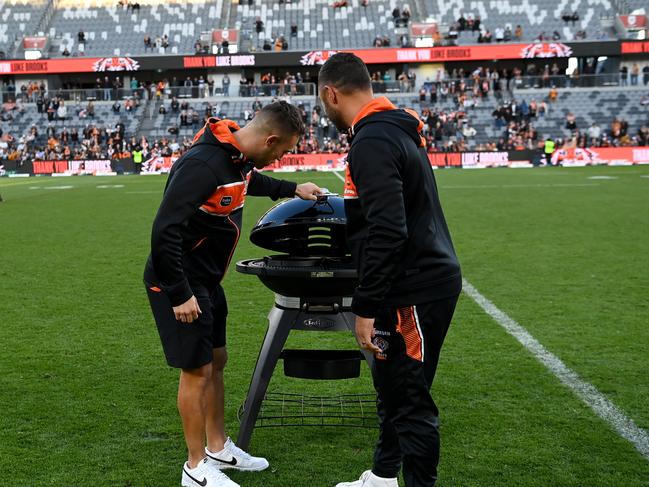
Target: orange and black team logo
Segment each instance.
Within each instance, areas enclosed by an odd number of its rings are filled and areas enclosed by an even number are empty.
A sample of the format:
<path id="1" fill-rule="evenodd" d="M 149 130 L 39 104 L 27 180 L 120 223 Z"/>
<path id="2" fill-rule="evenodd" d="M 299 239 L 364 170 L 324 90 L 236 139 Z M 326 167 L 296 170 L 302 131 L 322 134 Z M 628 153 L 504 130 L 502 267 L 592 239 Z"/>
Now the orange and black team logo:
<path id="1" fill-rule="evenodd" d="M 344 199 L 358 199 L 358 194 L 355 185 L 351 177 L 350 168 L 349 169 L 349 162 L 346 166 L 345 178 L 344 187 Z"/>

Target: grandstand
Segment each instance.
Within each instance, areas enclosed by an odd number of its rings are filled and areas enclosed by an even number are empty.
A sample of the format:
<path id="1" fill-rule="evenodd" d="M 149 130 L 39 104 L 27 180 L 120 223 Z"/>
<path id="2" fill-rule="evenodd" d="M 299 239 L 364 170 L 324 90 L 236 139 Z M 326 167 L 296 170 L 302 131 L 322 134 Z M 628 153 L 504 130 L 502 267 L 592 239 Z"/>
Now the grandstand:
<path id="1" fill-rule="evenodd" d="M 23 37 L 34 34 L 37 28 L 45 9 L 46 0 L 0 0 L 0 52 L 4 53 L 4 57 L 11 57 L 17 45 L 19 44 Z"/>
<path id="2" fill-rule="evenodd" d="M 123 6 L 114 1 L 100 0 L 59 0 L 56 12 L 52 19 L 48 33 L 52 37 L 59 37 L 61 41 L 59 52 L 52 53 L 59 56 L 65 47 L 71 53 L 80 51 L 89 56 L 159 54 L 193 53 L 195 44 L 202 32 L 226 27 L 228 1 L 222 0 L 172 0 L 164 2 L 158 2 L 151 0 L 140 0 L 138 9 L 129 8 L 125 1 Z M 79 43 L 78 34 L 81 27 L 85 34 L 86 42 Z M 147 47 L 144 43 L 144 36 L 150 36 L 153 46 Z M 162 36 L 167 36 L 169 45 L 166 49 L 162 45 Z"/>
<path id="3" fill-rule="evenodd" d="M 375 46 L 378 37 L 384 45 L 406 45 L 408 34 L 407 24 L 392 16 L 394 9 L 409 10 L 411 22 L 435 21 L 442 35 L 447 36 L 450 31 L 456 31 L 458 44 L 476 43 L 481 32 L 510 28 L 512 34 L 519 24 L 523 31 L 520 39 L 510 35 L 510 41 L 531 41 L 543 34 L 548 40 L 556 30 L 561 40 L 614 38 L 614 32 L 599 21 L 623 3 L 606 0 L 519 0 L 512 2 L 501 0 L 455 0 L 449 1 L 399 0 L 348 0 L 337 2 L 326 0 L 303 0 L 292 2 L 261 0 L 232 3 L 226 0 L 171 0 L 164 2 L 140 0 L 137 9 L 131 8 L 131 1 L 118 2 L 111 0 L 59 0 L 53 3 L 42 0 L 5 0 L 0 3 L 0 49 L 8 56 L 21 53 L 15 46 L 23 37 L 41 33 L 50 37 L 50 57 L 59 57 L 63 55 L 114 56 L 152 54 L 194 54 L 202 34 L 208 39 L 212 29 L 236 28 L 240 30 L 241 50 L 263 50 L 267 40 L 266 49 L 275 50 L 278 39 L 287 41 L 283 49 L 296 50 L 358 48 Z M 457 29 L 460 17 L 480 20 L 479 29 Z M 563 14 L 576 12 L 579 18 L 575 22 L 562 20 Z M 627 2 L 629 10 L 645 6 L 641 2 Z M 151 39 L 151 45 L 145 45 L 145 35 Z M 81 29 L 86 39 L 77 37 Z"/>

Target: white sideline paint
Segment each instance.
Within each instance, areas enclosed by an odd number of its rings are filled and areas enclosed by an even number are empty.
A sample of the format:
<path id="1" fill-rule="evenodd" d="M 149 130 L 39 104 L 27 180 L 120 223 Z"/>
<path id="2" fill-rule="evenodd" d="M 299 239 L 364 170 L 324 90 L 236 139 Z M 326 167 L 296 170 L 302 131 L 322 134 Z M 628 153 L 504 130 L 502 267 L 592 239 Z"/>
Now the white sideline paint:
<path id="1" fill-rule="evenodd" d="M 490 316 L 511 335 L 519 341 L 534 357 L 544 365 L 566 386 L 570 389 L 592 409 L 595 413 L 612 426 L 615 431 L 623 438 L 631 442 L 644 458 L 649 461 L 649 435 L 646 431 L 639 427 L 591 384 L 581 379 L 578 374 L 570 369 L 555 355 L 550 352 L 519 324 L 498 308 L 465 279 L 463 279 L 463 292 L 472 299 Z M 344 178 L 337 172 L 333 173 L 344 183 Z"/>
<path id="2" fill-rule="evenodd" d="M 644 458 L 649 460 L 649 435 L 646 431 L 639 427 L 591 384 L 580 378 L 577 373 L 570 369 L 555 355 L 550 352 L 525 329 L 505 313 L 499 309 L 466 280 L 463 279 L 463 292 L 472 299 L 490 316 L 511 335 L 519 341 L 525 348 L 566 386 L 570 389 L 592 409 L 595 413 L 612 426 L 615 431 L 623 438 L 631 442 Z"/>
<path id="3" fill-rule="evenodd" d="M 340 180 L 344 182 L 345 181 L 343 175 L 342 177 L 340 173 L 336 171 L 332 171 Z"/>

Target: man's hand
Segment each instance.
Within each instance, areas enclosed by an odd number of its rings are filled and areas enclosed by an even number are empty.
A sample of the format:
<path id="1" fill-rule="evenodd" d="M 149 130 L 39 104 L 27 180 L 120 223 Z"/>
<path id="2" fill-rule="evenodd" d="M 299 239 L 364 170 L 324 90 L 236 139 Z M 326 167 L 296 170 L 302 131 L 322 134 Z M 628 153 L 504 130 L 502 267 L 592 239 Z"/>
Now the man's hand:
<path id="1" fill-rule="evenodd" d="M 297 185 L 295 195 L 299 197 L 304 200 L 317 200 L 317 195 L 322 194 L 322 189 L 314 183 L 308 182 Z"/>
<path id="2" fill-rule="evenodd" d="M 373 318 L 364 318 L 357 315 L 355 323 L 355 327 L 356 337 L 361 348 L 375 353 L 382 352 L 377 346 L 372 343 L 372 339 L 375 333 L 374 327 L 375 319 Z"/>
<path id="3" fill-rule="evenodd" d="M 183 323 L 191 323 L 198 318 L 199 314 L 203 314 L 194 295 L 189 300 L 182 304 L 178 306 L 173 307 L 173 310 L 176 320 L 180 321 Z"/>

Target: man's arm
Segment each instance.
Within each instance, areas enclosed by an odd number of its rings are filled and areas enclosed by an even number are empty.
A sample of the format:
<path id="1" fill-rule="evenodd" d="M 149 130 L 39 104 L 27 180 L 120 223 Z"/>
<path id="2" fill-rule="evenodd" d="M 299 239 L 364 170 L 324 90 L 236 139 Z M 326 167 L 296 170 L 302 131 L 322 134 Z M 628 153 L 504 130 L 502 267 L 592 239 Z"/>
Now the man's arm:
<path id="1" fill-rule="evenodd" d="M 251 196 L 267 196 L 274 200 L 281 198 L 290 198 L 295 196 L 297 185 L 297 183 L 285 180 L 280 180 L 263 174 L 253 169 L 251 173 L 251 176 L 248 187 L 247 194 Z"/>
<path id="2" fill-rule="evenodd" d="M 281 198 L 290 198 L 297 196 L 303 199 L 316 200 L 317 195 L 321 193 L 321 189 L 313 183 L 303 183 L 298 185 L 297 183 L 285 180 L 281 180 L 270 177 L 253 170 L 248 187 L 247 194 L 251 196 L 267 196 L 274 200 Z"/>
<path id="3" fill-rule="evenodd" d="M 408 235 L 399 160 L 400 154 L 397 147 L 384 139 L 370 138 L 359 141 L 352 150 L 350 158 L 353 162 L 350 168 L 351 174 L 358 191 L 358 200 L 368 225 L 368 231 L 364 247 L 359 258 L 363 264 L 358 286 L 353 297 L 352 310 L 356 315 L 367 318 L 373 318 L 390 288 L 394 279 Z"/>
<path id="4" fill-rule="evenodd" d="M 166 189 L 164 196 L 153 224 L 151 239 L 151 253 L 154 267 L 161 289 L 169 296 L 172 306 L 176 307 L 186 302 L 192 298 L 193 294 L 183 270 L 182 259 L 182 242 L 181 229 L 187 221 L 200 205 L 208 199 L 218 184 L 217 179 L 213 172 L 204 162 L 190 158 L 176 171 Z"/>

